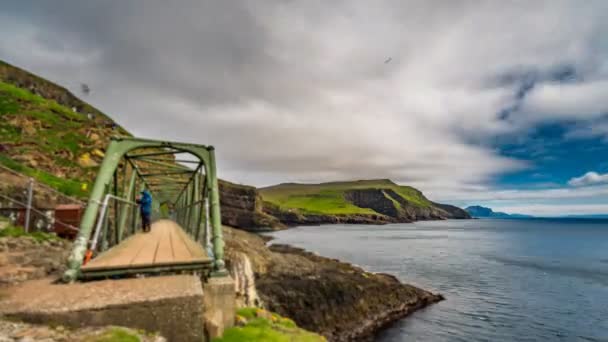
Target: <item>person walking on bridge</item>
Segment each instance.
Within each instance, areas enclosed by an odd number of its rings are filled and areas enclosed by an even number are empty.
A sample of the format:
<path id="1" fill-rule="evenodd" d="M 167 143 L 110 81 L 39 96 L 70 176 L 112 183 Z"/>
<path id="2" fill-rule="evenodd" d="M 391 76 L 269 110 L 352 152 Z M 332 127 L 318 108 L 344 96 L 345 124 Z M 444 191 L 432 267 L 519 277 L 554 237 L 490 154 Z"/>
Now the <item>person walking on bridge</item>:
<path id="1" fill-rule="evenodd" d="M 149 232 L 151 229 L 151 224 L 150 220 L 152 204 L 152 198 L 149 192 L 145 189 L 143 189 L 140 196 L 138 197 L 137 202 L 139 204 L 141 217 L 142 221 L 142 227 L 144 232 Z"/>

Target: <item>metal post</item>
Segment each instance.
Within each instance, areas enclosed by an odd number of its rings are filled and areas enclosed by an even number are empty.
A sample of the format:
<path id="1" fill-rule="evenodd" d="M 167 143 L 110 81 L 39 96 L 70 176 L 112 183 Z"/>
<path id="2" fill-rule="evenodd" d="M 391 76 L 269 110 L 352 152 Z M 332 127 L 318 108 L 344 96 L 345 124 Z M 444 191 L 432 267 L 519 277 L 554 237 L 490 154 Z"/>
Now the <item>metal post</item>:
<path id="1" fill-rule="evenodd" d="M 27 202 L 25 218 L 25 226 L 24 228 L 26 233 L 29 232 L 30 220 L 32 203 L 33 191 L 33 178 L 29 178 L 28 182 L 27 195 Z"/>
<path id="2" fill-rule="evenodd" d="M 99 236 L 103 226 L 106 214 L 107 204 L 108 206 L 109 197 L 107 194 L 102 203 L 100 212 L 95 230 L 91 244 L 91 251 L 95 251 L 97 247 Z"/>
<path id="3" fill-rule="evenodd" d="M 209 153 L 210 164 L 208 168 L 208 175 L 210 195 L 210 205 L 211 223 L 213 232 L 213 236 L 212 238 L 215 263 L 215 269 L 213 273 L 214 276 L 224 276 L 228 274 L 225 268 L 224 255 L 224 243 L 222 233 L 220 203 L 218 181 L 217 181 L 214 149 L 211 145 L 208 149 Z"/>
<path id="4" fill-rule="evenodd" d="M 204 205 L 205 215 L 204 219 L 205 229 L 204 238 L 205 248 L 210 249 L 211 243 L 211 238 L 210 240 L 211 234 L 210 229 L 209 210 L 209 206 L 208 191 L 207 193 L 204 200 Z"/>
<path id="5" fill-rule="evenodd" d="M 200 193 L 200 178 L 198 174 L 194 177 L 193 202 L 194 203 L 191 213 L 192 216 L 191 221 L 191 234 L 196 240 L 197 236 L 196 235 L 198 231 L 198 214 L 200 214 L 200 202 L 201 198 Z"/>
<path id="6" fill-rule="evenodd" d="M 185 209 L 185 214 L 183 227 L 188 234 L 190 233 L 190 219 L 192 207 L 191 208 L 192 202 L 192 183 L 188 184 L 187 188 L 184 194 L 186 210 Z"/>
<path id="7" fill-rule="evenodd" d="M 119 240 L 118 221 L 118 214 L 120 206 L 118 201 L 114 201 L 113 206 L 113 233 L 114 233 L 112 237 L 113 241 L 113 245 L 118 244 Z M 118 198 L 118 174 L 119 176 L 118 167 L 114 172 L 113 192 L 114 198 Z"/>
<path id="8" fill-rule="evenodd" d="M 123 204 L 123 207 L 121 211 L 120 216 L 118 228 L 118 238 L 119 238 L 118 242 L 120 242 L 122 239 L 124 231 L 124 227 L 126 223 L 128 214 L 129 207 Z M 131 201 L 135 186 L 136 173 L 133 169 L 131 176 L 128 186 L 125 193 L 123 195 L 124 198 Z"/>
<path id="9" fill-rule="evenodd" d="M 204 215 L 203 211 L 204 207 L 203 199 L 204 199 L 203 189 L 202 170 L 197 177 L 199 184 L 198 190 L 197 191 L 199 203 L 196 209 L 197 218 L 196 223 L 195 230 L 196 228 L 194 237 L 196 241 L 200 243 L 201 239 L 201 232 L 203 231 L 202 226 L 202 220 Z"/>

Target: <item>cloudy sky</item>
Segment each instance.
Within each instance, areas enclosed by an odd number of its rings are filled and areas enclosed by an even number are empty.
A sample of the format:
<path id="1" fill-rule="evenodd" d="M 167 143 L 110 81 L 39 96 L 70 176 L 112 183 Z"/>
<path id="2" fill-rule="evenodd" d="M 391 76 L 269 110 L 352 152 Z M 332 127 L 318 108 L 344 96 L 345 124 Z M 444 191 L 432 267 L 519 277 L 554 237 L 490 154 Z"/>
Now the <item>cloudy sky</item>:
<path id="1" fill-rule="evenodd" d="M 352 179 L 385 178 L 420 188 L 429 198 L 459 205 L 482 204 L 501 210 L 542 215 L 608 213 L 608 1 L 402 1 L 241 0 L 213 1 L 108 0 L 104 1 L 17 1 L 0 3 L 0 58 L 64 85 L 112 117 L 137 136 L 216 145 L 221 178 L 259 186 L 288 181 L 311 182 Z M 81 81 L 91 87 L 90 95 L 79 94 Z"/>

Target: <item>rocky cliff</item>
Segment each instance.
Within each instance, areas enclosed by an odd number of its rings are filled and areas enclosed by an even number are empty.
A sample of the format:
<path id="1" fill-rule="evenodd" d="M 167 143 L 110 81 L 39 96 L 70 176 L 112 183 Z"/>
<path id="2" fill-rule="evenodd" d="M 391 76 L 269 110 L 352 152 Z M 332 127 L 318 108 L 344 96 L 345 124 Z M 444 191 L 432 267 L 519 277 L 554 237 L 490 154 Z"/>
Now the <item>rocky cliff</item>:
<path id="1" fill-rule="evenodd" d="M 358 267 L 332 259 L 322 257 L 303 250 L 285 245 L 266 246 L 266 242 L 261 236 L 226 227 L 224 233 L 228 268 L 237 282 L 238 296 L 240 304 L 246 306 L 257 305 L 291 318 L 302 328 L 324 335 L 330 341 L 365 341 L 372 340 L 375 333 L 388 324 L 418 309 L 442 300 L 441 296 L 410 285 L 400 283 L 394 276 L 370 273 Z"/>
<path id="2" fill-rule="evenodd" d="M 276 218 L 262 211 L 262 200 L 256 188 L 250 186 L 240 185 L 221 180 L 219 182 L 222 223 L 229 226 L 241 228 L 247 230 L 256 231 L 274 228 L 282 228 L 283 224 Z"/>

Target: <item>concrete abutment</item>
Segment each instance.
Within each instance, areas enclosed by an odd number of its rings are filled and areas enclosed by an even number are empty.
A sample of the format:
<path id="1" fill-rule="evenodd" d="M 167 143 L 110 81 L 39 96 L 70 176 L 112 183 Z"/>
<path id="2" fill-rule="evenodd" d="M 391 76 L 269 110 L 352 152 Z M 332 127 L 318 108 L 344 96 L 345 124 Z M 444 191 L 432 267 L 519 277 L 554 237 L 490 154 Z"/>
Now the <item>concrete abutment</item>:
<path id="1" fill-rule="evenodd" d="M 157 332 L 172 342 L 194 342 L 207 341 L 211 338 L 219 336 L 228 328 L 234 324 L 235 310 L 235 293 L 233 280 L 229 277 L 210 278 L 204 284 L 198 276 L 188 275 L 154 277 L 96 281 L 92 282 L 68 284 L 54 284 L 51 279 L 36 280 L 0 290 L 0 315 L 32 323 L 52 325 L 62 325 L 67 327 L 102 326 L 114 325 Z"/>

